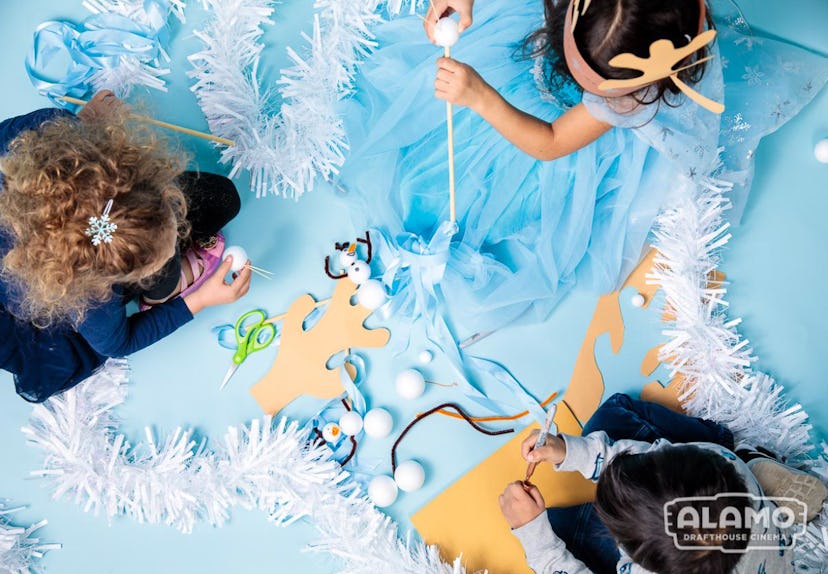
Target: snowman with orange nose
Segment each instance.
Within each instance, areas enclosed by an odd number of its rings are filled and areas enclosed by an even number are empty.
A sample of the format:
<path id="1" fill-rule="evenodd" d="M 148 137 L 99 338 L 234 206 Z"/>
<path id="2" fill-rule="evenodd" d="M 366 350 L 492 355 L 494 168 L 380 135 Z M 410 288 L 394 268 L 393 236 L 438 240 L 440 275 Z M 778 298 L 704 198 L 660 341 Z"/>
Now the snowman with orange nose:
<path id="1" fill-rule="evenodd" d="M 357 297 L 359 304 L 373 311 L 379 308 L 385 301 L 387 297 L 385 288 L 381 282 L 371 278 L 371 264 L 373 253 L 373 248 L 370 237 L 370 233 L 366 231 L 364 238 L 357 238 L 355 242 L 336 243 L 335 248 L 338 253 L 339 273 L 331 271 L 331 256 L 325 256 L 325 271 L 328 277 L 335 280 L 347 278 L 358 286 Z M 357 250 L 359 244 L 365 245 L 367 251 L 365 260 L 360 259 Z"/>

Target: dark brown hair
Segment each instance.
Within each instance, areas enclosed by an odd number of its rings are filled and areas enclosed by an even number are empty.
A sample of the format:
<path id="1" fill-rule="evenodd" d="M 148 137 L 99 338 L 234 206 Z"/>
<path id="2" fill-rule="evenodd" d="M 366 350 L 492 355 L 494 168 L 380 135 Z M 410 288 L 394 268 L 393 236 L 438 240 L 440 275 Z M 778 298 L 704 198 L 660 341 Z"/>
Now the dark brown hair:
<path id="1" fill-rule="evenodd" d="M 641 74 L 637 71 L 611 67 L 608 62 L 620 53 L 632 53 L 640 57 L 648 57 L 650 45 L 660 39 L 671 40 L 676 47 L 684 46 L 699 33 L 699 4 L 694 0 L 592 0 L 588 10 L 580 16 L 574 32 L 576 44 L 587 63 L 605 79 L 629 79 Z M 523 52 L 527 57 L 542 57 L 546 59 L 545 80 L 550 91 L 555 92 L 563 89 L 566 84 L 575 83 L 565 61 L 563 46 L 564 21 L 570 0 L 544 0 L 545 14 L 544 25 L 524 39 Z M 678 94 L 679 90 L 671 80 L 665 79 L 632 95 L 641 104 L 650 104 L 660 101 L 673 106 L 668 94 Z M 678 78 L 690 85 L 700 82 L 705 70 L 705 62 L 678 73 Z M 677 65 L 683 66 L 709 55 L 706 47 Z M 709 9 L 707 15 L 708 27 L 714 28 Z"/>
<path id="2" fill-rule="evenodd" d="M 650 571 L 660 574 L 727 574 L 735 567 L 743 554 L 733 552 L 746 549 L 749 528 L 723 529 L 719 534 L 737 535 L 736 539 L 725 542 L 722 546 L 731 552 L 724 552 L 716 548 L 694 550 L 678 549 L 672 536 L 665 532 L 665 504 L 677 498 L 698 496 L 711 497 L 725 493 L 746 493 L 747 489 L 744 481 L 733 465 L 717 453 L 691 445 L 677 445 L 640 454 L 622 454 L 613 459 L 601 475 L 598 482 L 595 506 L 598 515 L 620 546 L 635 563 Z M 712 516 L 718 516 L 725 507 L 734 507 L 743 512 L 749 503 L 747 497 L 729 497 L 725 496 L 707 504 Z M 680 531 L 681 535 L 695 534 L 686 528 Z"/>

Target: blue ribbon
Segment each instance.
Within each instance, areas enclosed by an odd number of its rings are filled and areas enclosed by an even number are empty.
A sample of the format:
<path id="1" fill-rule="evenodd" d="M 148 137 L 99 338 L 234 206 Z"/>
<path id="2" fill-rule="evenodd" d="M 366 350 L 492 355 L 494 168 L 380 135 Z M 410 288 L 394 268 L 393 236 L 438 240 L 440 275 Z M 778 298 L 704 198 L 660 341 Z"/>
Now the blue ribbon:
<path id="1" fill-rule="evenodd" d="M 358 388 L 365 378 L 367 371 L 366 363 L 363 357 L 355 352 L 336 356 L 329 364 L 329 368 L 340 368 L 341 382 L 345 390 L 345 394 L 351 401 L 351 408 L 364 417 L 367 410 L 367 404 L 364 396 Z M 321 429 L 329 422 L 337 422 L 345 410 L 339 397 L 330 401 L 314 416 L 309 419 L 304 428 L 309 432 L 314 428 Z M 350 440 L 343 440 L 333 446 L 333 453 L 336 458 L 347 456 L 352 447 Z M 356 376 L 352 379 L 344 367 L 347 362 L 356 369 Z M 357 452 L 348 464 L 352 467 L 357 467 Z"/>
<path id="2" fill-rule="evenodd" d="M 79 46 L 79 31 L 63 22 L 50 21 L 42 23 L 36 30 L 33 44 L 26 60 L 26 70 L 35 88 L 42 94 L 52 97 L 62 95 L 80 96 L 88 91 L 88 83 L 96 70 L 96 65 L 92 58 L 86 56 Z M 50 76 L 47 71 L 48 67 L 58 55 L 63 55 L 66 60 L 64 69 L 56 76 Z"/>
<path id="3" fill-rule="evenodd" d="M 382 230 L 371 230 L 375 256 L 382 269 L 382 281 L 392 299 L 379 310 L 385 316 L 397 315 L 408 318 L 409 332 L 401 335 L 406 348 L 410 339 L 410 325 L 419 322 L 424 324 L 427 338 L 445 354 L 459 377 L 461 386 L 466 397 L 496 415 L 511 415 L 517 406 L 528 411 L 532 417 L 542 424 L 547 416 L 538 402 L 507 369 L 493 361 L 462 352 L 453 333 L 445 320 L 444 301 L 440 287 L 450 255 L 451 241 L 457 230 L 456 224 L 444 222 L 429 241 L 407 231 L 393 238 Z M 494 385 L 513 397 L 514 402 L 489 398 L 484 389 Z M 475 385 L 473 381 L 482 382 L 483 388 Z"/>
<path id="4" fill-rule="evenodd" d="M 105 13 L 91 16 L 78 25 L 63 21 L 46 21 L 35 30 L 33 43 L 26 59 L 26 70 L 33 84 L 38 91 L 54 100 L 58 96 L 69 95 L 77 97 L 84 95 L 91 89 L 91 81 L 97 72 L 118 67 L 124 57 L 132 57 L 149 66 L 158 67 L 160 57 L 168 58 L 164 45 L 169 42 L 166 20 L 173 6 L 168 0 L 144 0 L 145 24 L 117 14 Z M 56 100 L 57 105 L 67 105 Z"/>
<path id="5" fill-rule="evenodd" d="M 351 400 L 352 409 L 364 417 L 367 410 L 366 401 L 363 394 L 358 388 L 364 379 L 366 372 L 366 367 L 364 359 L 358 354 L 352 352 L 347 354 L 338 356 L 333 359 L 329 365 L 330 368 L 339 368 L 341 381 L 346 394 Z M 346 363 L 352 365 L 357 373 L 353 380 L 352 380 L 345 367 Z"/>

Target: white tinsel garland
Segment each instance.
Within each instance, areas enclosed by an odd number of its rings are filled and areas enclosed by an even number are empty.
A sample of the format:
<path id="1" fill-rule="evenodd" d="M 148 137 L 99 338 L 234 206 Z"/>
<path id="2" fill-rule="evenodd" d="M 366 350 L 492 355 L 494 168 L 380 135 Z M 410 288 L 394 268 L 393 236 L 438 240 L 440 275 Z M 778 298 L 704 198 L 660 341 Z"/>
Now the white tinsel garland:
<path id="1" fill-rule="evenodd" d="M 37 564 L 46 552 L 61 548 L 61 544 L 54 544 L 44 543 L 33 534 L 48 523 L 45 519 L 28 527 L 16 526 L 11 523 L 8 516 L 22 508 L 6 508 L 0 501 L 0 572 L 11 574 L 34 574 L 41 571 Z"/>
<path id="2" fill-rule="evenodd" d="M 255 420 L 249 425 L 229 429 L 220 448 L 212 451 L 205 442 L 193 442 L 191 431 L 178 429 L 162 442 L 147 428 L 146 442 L 132 446 L 118 430 L 120 423 L 113 410 L 126 399 L 127 362 L 111 360 L 103 369 L 78 386 L 33 408 L 30 425 L 22 429 L 30 442 L 45 452 L 43 468 L 32 473 L 51 482 L 55 498 L 70 498 L 88 511 L 109 517 L 127 515 L 141 522 L 166 524 L 188 533 L 199 519 L 216 526 L 225 524 L 232 505 L 263 510 L 275 524 L 285 526 L 306 516 L 322 535 L 322 541 L 311 546 L 312 551 L 328 552 L 342 558 L 345 564 L 342 572 L 373 574 L 377 572 L 461 574 L 465 571 L 458 559 L 452 566 L 442 561 L 438 549 L 416 541 L 400 541 L 397 525 L 375 508 L 341 469 L 327 447 L 310 444 L 308 433 L 284 418 L 276 424 L 270 416 Z"/>
<path id="3" fill-rule="evenodd" d="M 137 54 L 123 54 L 118 57 L 116 65 L 103 67 L 91 79 L 92 88 L 96 91 L 110 89 L 120 97 L 126 97 L 133 87 L 141 85 L 166 92 L 166 84 L 162 77 L 170 74 L 170 69 L 162 66 L 161 60 L 169 64 L 170 58 L 163 46 L 160 41 L 161 59 L 149 60 Z M 115 14 L 128 18 L 149 30 L 159 30 L 164 27 L 170 14 L 174 14 L 179 21 L 184 22 L 185 0 L 154 0 L 150 2 L 143 0 L 83 0 L 83 6 L 95 14 Z"/>
<path id="4" fill-rule="evenodd" d="M 151 16 L 147 12 L 147 4 L 146 0 L 84 0 L 82 5 L 93 13 L 114 13 L 128 18 L 142 25 L 152 25 Z M 185 0 L 162 0 L 160 4 L 168 4 L 168 11 L 176 16 L 180 21 L 184 22 L 184 16 Z"/>
<path id="5" fill-rule="evenodd" d="M 262 87 L 258 70 L 262 44 L 263 26 L 272 23 L 270 19 L 276 0 L 202 0 L 203 6 L 214 14 L 206 28 L 193 33 L 204 43 L 204 49 L 188 57 L 194 69 L 188 74 L 195 79 L 192 89 L 213 133 L 236 143 L 222 151 L 221 161 L 232 165 L 231 178 L 243 170 L 251 172 L 251 186 L 259 196 L 271 193 L 297 198 L 311 190 L 317 177 L 329 180 L 344 162 L 347 140 L 342 121 L 336 110 L 336 102 L 350 92 L 357 64 L 368 54 L 373 45 L 370 26 L 379 20 L 378 8 L 384 5 L 389 13 L 398 14 L 407 2 L 412 14 L 425 0 L 316 0 L 312 37 L 302 34 L 308 45 L 306 50 L 286 49 L 294 65 L 282 71 L 276 87 Z M 91 83 L 95 90 L 109 89 L 124 98 L 136 84 L 166 90 L 163 76 L 171 72 L 168 68 L 134 55 L 121 55 L 116 65 L 104 67 L 93 76 Z M 184 21 L 184 0 L 84 0 L 83 5 L 95 14 L 108 13 L 121 15 L 153 30 L 160 28 L 159 12 L 165 11 Z M 278 94 L 282 103 L 274 114 L 272 98 Z M 170 62 L 162 46 L 161 59 Z"/>
<path id="6" fill-rule="evenodd" d="M 230 139 L 237 145 L 223 149 L 220 161 L 232 163 L 231 178 L 243 170 L 251 172 L 251 184 L 258 197 L 270 193 L 296 198 L 313 189 L 315 179 L 320 176 L 327 180 L 338 172 L 348 146 L 342 120 L 336 109 L 336 103 L 350 92 L 356 67 L 374 45 L 370 26 L 380 20 L 378 8 L 385 3 L 380 0 L 316 0 L 312 36 L 303 35 L 309 46 L 301 53 L 291 48 L 286 51 L 294 64 L 281 72 L 278 87 L 262 88 L 259 73 L 262 27 L 270 23 L 274 0 L 202 0 L 213 16 L 206 28 L 194 33 L 204 44 L 203 50 L 188 57 L 194 69 L 189 75 L 195 80 L 192 88 L 213 134 Z M 387 2 L 388 12 L 400 12 L 402 0 Z M 278 91 L 282 104 L 274 114 L 271 101 Z M 417 3 L 411 2 L 412 11 Z"/>
<path id="7" fill-rule="evenodd" d="M 675 196 L 677 202 L 658 217 L 655 230 L 657 253 L 655 271 L 649 275 L 649 281 L 664 289 L 666 308 L 674 317 L 665 333 L 670 340 L 661 350 L 661 359 L 672 368 L 673 375 L 683 375 L 682 404 L 692 414 L 719 422 L 731 429 L 739 440 L 766 447 L 793 465 L 809 468 L 828 482 L 828 447 L 823 443 L 822 452 L 816 452 L 807 415 L 799 403 L 791 404 L 784 395 L 784 389 L 766 374 L 754 371 L 750 366 L 756 360 L 748 341 L 742 338 L 737 329 L 741 321 L 727 317 L 726 285 L 711 282 L 711 275 L 720 265 L 719 251 L 731 238 L 722 214 L 730 205 L 725 195 L 730 187 L 724 182 L 711 180 L 697 186 L 685 181 L 686 189 Z M 828 573 L 828 506 L 826 506 L 795 549 L 797 572 Z"/>

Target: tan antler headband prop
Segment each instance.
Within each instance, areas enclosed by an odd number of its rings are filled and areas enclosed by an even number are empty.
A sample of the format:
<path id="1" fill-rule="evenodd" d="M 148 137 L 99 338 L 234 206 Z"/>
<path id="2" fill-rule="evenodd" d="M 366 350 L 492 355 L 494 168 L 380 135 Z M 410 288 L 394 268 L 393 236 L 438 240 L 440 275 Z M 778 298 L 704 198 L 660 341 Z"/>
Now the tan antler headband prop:
<path id="1" fill-rule="evenodd" d="M 567 10 L 564 31 L 564 52 L 567 65 L 577 83 L 587 92 L 606 97 L 617 97 L 626 96 L 667 77 L 687 96 L 701 106 L 714 113 L 721 114 L 725 109 L 723 105 L 700 94 L 677 77 L 679 72 L 710 60 L 712 56 L 700 59 L 686 66 L 677 69 L 673 68 L 684 59 L 713 42 L 716 36 L 716 30 L 704 30 L 706 19 L 706 9 L 705 0 L 699 0 L 700 14 L 698 35 L 685 46 L 677 49 L 670 40 L 663 39 L 653 42 L 650 47 L 650 54 L 648 58 L 642 58 L 630 53 L 619 54 L 609 61 L 610 66 L 638 71 L 642 74 L 634 78 L 618 80 L 604 78 L 589 65 L 580 52 L 575 41 L 574 30 L 580 16 L 586 13 L 592 0 L 571 0 Z"/>

